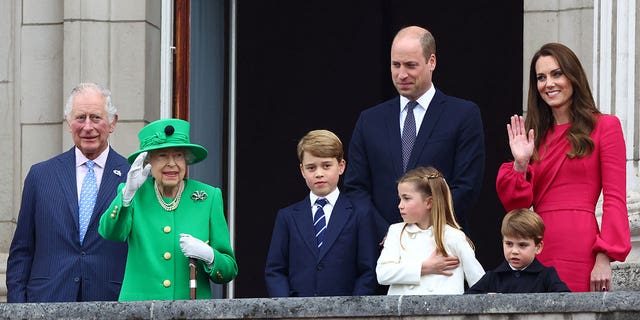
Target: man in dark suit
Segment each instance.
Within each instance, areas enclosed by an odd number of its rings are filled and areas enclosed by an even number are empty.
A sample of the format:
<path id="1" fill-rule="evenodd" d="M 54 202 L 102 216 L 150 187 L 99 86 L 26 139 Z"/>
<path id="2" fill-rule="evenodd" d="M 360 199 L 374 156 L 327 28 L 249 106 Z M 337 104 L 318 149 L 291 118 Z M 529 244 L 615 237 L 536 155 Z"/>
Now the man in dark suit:
<path id="1" fill-rule="evenodd" d="M 375 273 L 375 266 L 377 257 L 376 242 L 370 210 L 365 207 L 357 207 L 345 194 L 341 194 L 337 186 L 340 176 L 344 171 L 345 163 L 342 144 L 339 138 L 328 130 L 314 130 L 305 135 L 298 144 L 298 155 L 300 162 L 300 170 L 310 190 L 309 195 L 303 200 L 280 210 L 276 219 L 265 268 L 265 281 L 270 297 L 338 296 L 369 295 L 376 293 L 377 284 Z"/>
<path id="2" fill-rule="evenodd" d="M 115 196 L 118 184 L 125 181 L 130 164 L 109 146 L 108 137 L 114 131 L 117 121 L 116 108 L 112 105 L 110 91 L 96 84 L 86 83 L 73 88 L 64 110 L 65 119 L 72 135 L 75 146 L 68 151 L 43 162 L 33 165 L 25 179 L 20 212 L 7 263 L 6 281 L 8 291 L 7 302 L 56 302 L 81 301 L 117 300 L 123 276 L 126 256 L 126 244 L 111 242 L 101 237 L 97 231 L 99 219 Z M 86 199 L 89 204 L 80 210 L 80 199 Z M 84 185 L 93 185 L 93 191 L 87 191 Z"/>
<path id="3" fill-rule="evenodd" d="M 444 174 L 452 193 L 456 217 L 463 228 L 468 226 L 467 214 L 479 195 L 484 172 L 484 147 L 482 122 L 478 106 L 472 102 L 448 96 L 433 86 L 432 75 L 436 66 L 435 41 L 430 32 L 416 25 L 400 30 L 394 39 L 391 50 L 391 73 L 393 82 L 400 96 L 363 111 L 360 115 L 355 127 L 348 151 L 349 164 L 345 176 L 345 191 L 355 200 L 373 204 L 377 212 L 375 216 L 378 240 L 383 239 L 390 224 L 402 221 L 398 208 L 397 181 L 406 171 L 419 166 L 433 166 Z M 451 264 L 440 261 L 440 269 L 449 268 L 456 265 L 452 259 Z M 404 144 L 404 133 L 409 143 Z"/>

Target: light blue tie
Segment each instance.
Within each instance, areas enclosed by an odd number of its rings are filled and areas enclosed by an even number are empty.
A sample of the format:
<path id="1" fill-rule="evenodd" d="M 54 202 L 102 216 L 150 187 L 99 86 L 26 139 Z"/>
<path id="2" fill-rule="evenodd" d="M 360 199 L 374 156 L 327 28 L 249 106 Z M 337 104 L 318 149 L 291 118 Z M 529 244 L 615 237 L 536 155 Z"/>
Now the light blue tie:
<path id="1" fill-rule="evenodd" d="M 88 171 L 83 181 L 81 191 L 79 203 L 79 235 L 80 243 L 82 244 L 91 218 L 96 201 L 98 189 L 97 182 L 93 167 L 94 167 L 94 162 L 90 160 L 85 163 L 88 167 Z"/>
<path id="2" fill-rule="evenodd" d="M 328 203 L 327 199 L 322 198 L 318 198 L 315 203 L 318 207 L 315 213 L 314 218 L 314 227 L 316 235 L 317 245 L 318 249 L 322 246 L 326 229 L 326 221 L 325 214 L 322 207 Z"/>

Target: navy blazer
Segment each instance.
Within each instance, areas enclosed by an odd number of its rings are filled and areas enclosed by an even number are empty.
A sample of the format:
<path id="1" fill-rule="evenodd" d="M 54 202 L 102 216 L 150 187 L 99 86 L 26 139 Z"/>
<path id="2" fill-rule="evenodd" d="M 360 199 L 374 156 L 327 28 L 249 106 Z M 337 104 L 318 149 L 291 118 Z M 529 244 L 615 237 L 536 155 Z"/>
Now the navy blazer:
<path id="1" fill-rule="evenodd" d="M 310 201 L 309 197 L 278 212 L 276 219 L 266 263 L 265 272 L 266 286 L 270 297 L 336 296 L 369 295 L 375 294 L 377 286 L 375 269 L 378 251 L 369 210 L 355 207 L 345 194 L 341 193 L 332 211 L 326 231 L 324 242 L 320 249 L 317 248 Z"/>
<path id="2" fill-rule="evenodd" d="M 484 276 L 465 292 L 465 294 L 498 293 L 534 293 L 557 292 L 570 292 L 569 288 L 559 277 L 556 271 L 553 267 L 547 267 L 541 264 L 535 257 L 531 264 L 525 270 L 513 270 L 505 259 L 495 270 L 487 272 Z"/>
<path id="3" fill-rule="evenodd" d="M 432 166 L 443 173 L 452 193 L 456 216 L 461 226 L 466 227 L 467 214 L 477 199 L 481 189 L 484 171 L 485 152 L 482 120 L 478 106 L 472 102 L 449 96 L 436 89 L 435 95 L 429 105 L 419 131 L 408 163 L 407 170 L 420 166 Z M 348 163 L 345 175 L 344 188 L 351 198 L 359 202 L 372 203 L 375 209 L 377 233 L 378 239 L 382 239 L 388 230 L 389 225 L 402 221 L 398 208 L 397 180 L 403 175 L 400 124 L 400 96 L 361 112 L 356 124 L 348 149 Z"/>
<path id="4" fill-rule="evenodd" d="M 68 151 L 48 160 L 32 166 L 24 182 L 21 206 L 16 229 L 10 248 L 7 264 L 6 280 L 8 292 L 7 302 L 56 302 L 79 301 L 117 300 L 122 281 L 126 258 L 126 244 L 107 241 L 99 235 L 97 230 L 100 217 L 115 196 L 118 184 L 126 181 L 129 165 L 126 159 L 110 148 L 101 181 L 94 210 L 82 246 L 79 241 L 78 202 L 76 179 L 75 146 Z"/>

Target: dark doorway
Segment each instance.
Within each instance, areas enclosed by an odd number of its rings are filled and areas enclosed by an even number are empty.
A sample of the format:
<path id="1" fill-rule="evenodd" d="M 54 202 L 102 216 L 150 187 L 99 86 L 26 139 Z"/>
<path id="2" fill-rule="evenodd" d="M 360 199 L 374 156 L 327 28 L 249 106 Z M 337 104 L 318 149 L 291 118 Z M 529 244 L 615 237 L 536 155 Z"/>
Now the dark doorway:
<path id="1" fill-rule="evenodd" d="M 303 199 L 309 192 L 300 174 L 295 150 L 298 139 L 310 130 L 323 128 L 335 131 L 347 147 L 358 112 L 397 95 L 390 80 L 389 63 L 390 44 L 395 33 L 401 27 L 416 24 L 432 30 L 437 42 L 437 66 L 434 76 L 435 85 L 447 94 L 474 101 L 481 107 L 484 124 L 487 156 L 483 192 L 471 218 L 472 238 L 476 245 L 478 258 L 486 269 L 493 269 L 502 258 L 499 227 L 504 211 L 495 193 L 495 177 L 500 163 L 510 158 L 505 127 L 509 115 L 522 111 L 522 43 L 523 5 L 521 1 L 503 0 L 453 1 L 402 1 L 394 0 L 326 1 L 238 1 L 237 14 L 237 66 L 237 214 L 236 247 L 239 275 L 235 282 L 235 297 L 265 297 L 264 265 L 275 217 L 278 209 Z"/>

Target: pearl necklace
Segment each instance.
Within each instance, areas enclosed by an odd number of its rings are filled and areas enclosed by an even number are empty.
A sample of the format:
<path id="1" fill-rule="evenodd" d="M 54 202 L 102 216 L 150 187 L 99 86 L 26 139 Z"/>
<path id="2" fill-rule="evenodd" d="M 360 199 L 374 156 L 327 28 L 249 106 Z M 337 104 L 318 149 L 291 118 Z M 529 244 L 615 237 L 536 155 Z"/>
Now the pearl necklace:
<path id="1" fill-rule="evenodd" d="M 177 194 L 173 201 L 167 204 L 164 200 L 159 190 L 157 182 L 157 180 L 154 184 L 155 193 L 158 201 L 161 206 L 167 211 L 172 211 L 176 210 L 179 204 L 183 190 L 184 190 L 184 182 L 180 181 Z"/>

